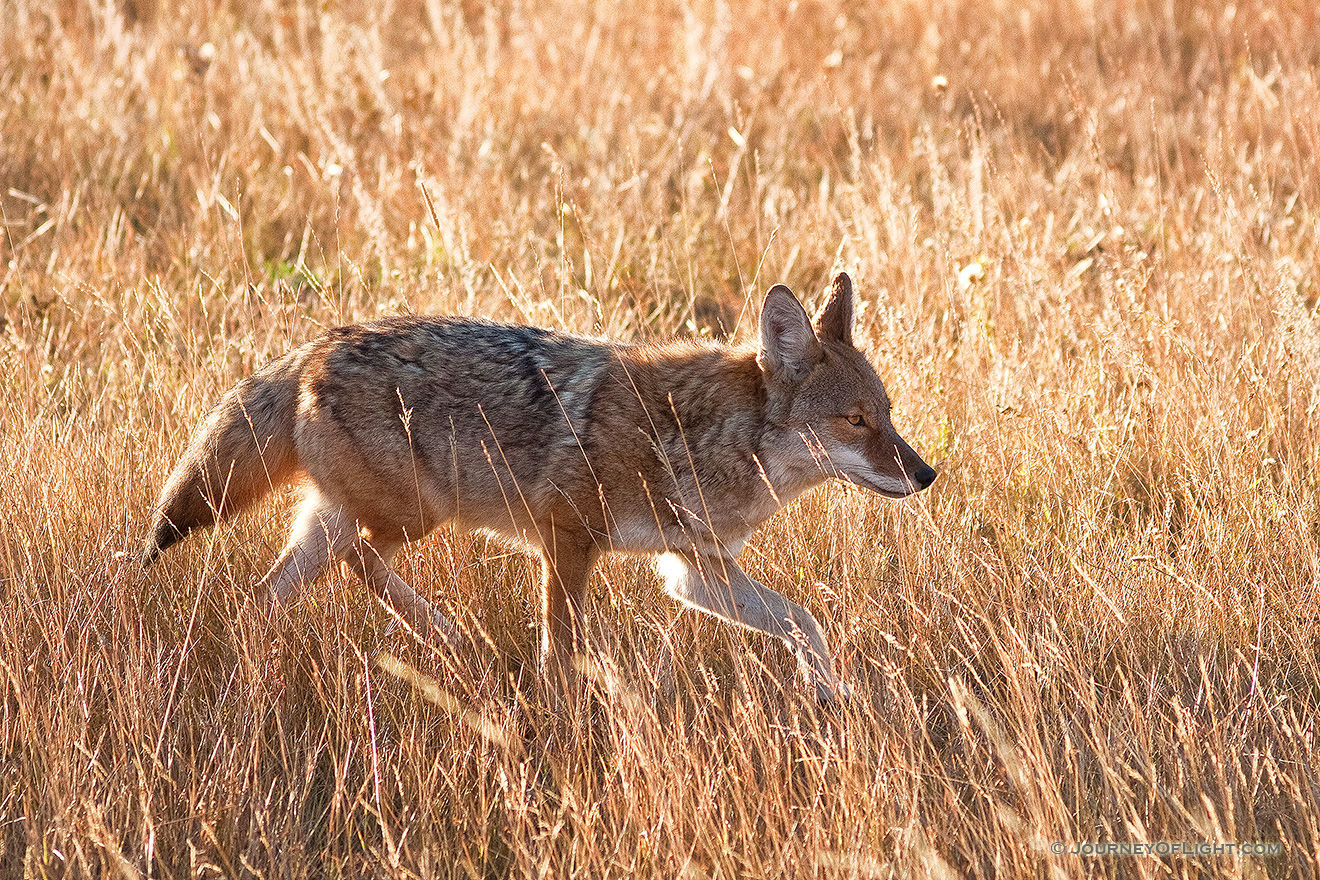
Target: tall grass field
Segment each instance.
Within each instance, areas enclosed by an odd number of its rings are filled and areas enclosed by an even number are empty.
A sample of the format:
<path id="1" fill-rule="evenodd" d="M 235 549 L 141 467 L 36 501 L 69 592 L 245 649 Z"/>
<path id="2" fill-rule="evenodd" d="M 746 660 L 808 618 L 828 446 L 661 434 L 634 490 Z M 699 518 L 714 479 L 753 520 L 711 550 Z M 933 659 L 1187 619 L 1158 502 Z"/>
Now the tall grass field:
<path id="1" fill-rule="evenodd" d="M 1316 877 L 1320 863 L 1320 11 L 1299 2 L 832 0 L 536 0 L 176 0 L 0 0 L 0 878 L 1115 878 Z M 442 528 L 401 555 L 400 574 L 459 624 L 469 646 L 450 652 L 398 632 L 382 603 L 337 569 L 278 615 L 252 592 L 281 547 L 295 498 L 291 490 L 171 551 L 145 572 L 136 558 L 164 478 L 211 403 L 259 366 L 333 326 L 406 313 L 474 315 L 632 341 L 684 336 L 752 340 L 765 289 L 785 281 L 812 309 L 838 270 L 851 272 L 859 295 L 857 338 L 887 384 L 898 430 L 941 474 L 929 491 L 897 503 L 834 481 L 772 518 L 741 555 L 748 573 L 808 608 L 822 623 L 852 701 L 819 708 L 783 644 L 680 609 L 643 559 L 615 557 L 593 577 L 583 694 L 566 704 L 538 679 L 536 564 L 482 536 Z"/>

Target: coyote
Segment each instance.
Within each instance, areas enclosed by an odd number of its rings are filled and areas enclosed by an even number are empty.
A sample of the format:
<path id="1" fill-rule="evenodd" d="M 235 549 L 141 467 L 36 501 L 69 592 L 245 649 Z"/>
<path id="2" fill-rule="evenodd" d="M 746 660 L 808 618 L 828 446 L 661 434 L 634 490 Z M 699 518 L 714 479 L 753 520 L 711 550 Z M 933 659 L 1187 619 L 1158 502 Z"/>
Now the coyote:
<path id="1" fill-rule="evenodd" d="M 304 477 L 303 499 L 287 544 L 260 586 L 283 604 L 334 560 L 342 560 L 420 634 L 454 639 L 454 628 L 390 568 L 400 547 L 448 521 L 490 533 L 541 555 L 542 663 L 566 674 L 579 643 L 589 574 L 605 552 L 660 554 L 659 571 L 675 599 L 735 624 L 776 636 L 792 648 L 823 702 L 848 693 L 834 672 L 820 626 L 808 611 L 748 576 L 734 561 L 756 528 L 782 506 L 833 476 L 895 499 L 929 487 L 937 473 L 895 432 L 885 389 L 872 366 L 852 342 L 854 311 L 852 281 L 841 272 L 814 323 L 786 285 L 774 285 L 764 299 L 757 347 L 681 340 L 662 344 L 623 344 L 477 319 L 400 317 L 334 329 L 267 365 L 226 394 L 203 421 L 163 488 L 142 557 L 144 567 L 191 531 L 232 515 L 280 485 Z"/>

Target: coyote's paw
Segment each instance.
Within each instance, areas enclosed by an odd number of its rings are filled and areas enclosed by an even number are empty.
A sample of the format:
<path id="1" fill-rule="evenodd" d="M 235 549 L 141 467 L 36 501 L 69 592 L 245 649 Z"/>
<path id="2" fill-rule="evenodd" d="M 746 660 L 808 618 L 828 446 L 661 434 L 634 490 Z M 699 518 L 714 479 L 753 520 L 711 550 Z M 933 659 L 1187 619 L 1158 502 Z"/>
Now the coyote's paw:
<path id="1" fill-rule="evenodd" d="M 818 679 L 816 679 L 816 701 L 819 706 L 830 707 L 849 704 L 852 699 L 852 691 L 847 683 L 840 680 L 835 682 L 833 687 Z"/>
<path id="2" fill-rule="evenodd" d="M 468 640 L 464 637 L 455 623 L 441 612 L 432 609 L 427 616 L 410 622 L 392 608 L 387 607 L 391 617 L 385 631 L 386 637 L 391 637 L 400 632 L 404 632 L 444 650 L 456 652 L 467 646 Z"/>
<path id="3" fill-rule="evenodd" d="M 468 642 L 454 622 L 438 610 L 433 610 L 431 628 L 429 635 L 430 641 L 440 647 L 457 653 L 467 646 Z"/>

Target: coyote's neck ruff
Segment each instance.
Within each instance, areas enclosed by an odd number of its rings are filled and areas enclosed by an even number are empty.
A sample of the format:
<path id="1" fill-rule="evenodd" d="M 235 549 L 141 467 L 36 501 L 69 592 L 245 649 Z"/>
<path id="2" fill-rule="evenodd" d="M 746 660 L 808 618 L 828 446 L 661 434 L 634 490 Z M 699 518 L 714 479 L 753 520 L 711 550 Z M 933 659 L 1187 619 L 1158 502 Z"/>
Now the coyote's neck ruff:
<path id="1" fill-rule="evenodd" d="M 842 273 L 813 323 L 788 288 L 777 284 L 766 295 L 755 349 L 685 341 L 655 345 L 620 345 L 533 328 L 457 318 L 398 318 L 333 330 L 265 367 L 228 393 L 205 419 L 163 489 L 143 564 L 188 533 L 249 505 L 277 486 L 305 474 L 307 490 L 288 544 L 263 583 L 283 603 L 334 559 L 343 558 L 419 632 L 453 633 L 453 627 L 395 574 L 389 564 L 400 547 L 446 521 L 488 531 L 538 551 L 542 558 L 543 654 L 563 671 L 577 641 L 588 576 L 602 552 L 664 553 L 662 569 L 671 595 L 718 617 L 783 638 L 813 675 L 822 699 L 840 692 L 819 625 L 807 611 L 745 575 L 734 560 L 754 530 L 781 506 L 833 476 L 894 498 L 928 487 L 937 475 L 894 430 L 883 383 L 852 341 L 853 295 L 850 279 Z"/>

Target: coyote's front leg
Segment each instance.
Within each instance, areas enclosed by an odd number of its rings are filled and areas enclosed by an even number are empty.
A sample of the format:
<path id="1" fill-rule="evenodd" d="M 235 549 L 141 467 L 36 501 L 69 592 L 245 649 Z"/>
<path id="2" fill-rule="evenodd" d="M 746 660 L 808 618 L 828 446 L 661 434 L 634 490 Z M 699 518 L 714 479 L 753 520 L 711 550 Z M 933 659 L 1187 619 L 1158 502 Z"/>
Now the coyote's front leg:
<path id="1" fill-rule="evenodd" d="M 849 689 L 835 675 L 831 667 L 829 651 L 818 623 L 808 611 L 750 577 L 730 557 L 713 555 L 688 556 L 676 553 L 663 555 L 658 566 L 670 595 L 687 604 L 730 622 L 780 638 L 793 650 L 815 684 L 818 701 L 823 703 L 850 697 Z"/>
<path id="2" fill-rule="evenodd" d="M 557 688 L 572 701 L 576 694 L 578 654 L 584 646 L 586 627 L 584 616 L 588 579 L 600 552 L 588 538 L 565 529 L 556 529 L 552 520 L 540 527 L 546 542 L 542 548 L 543 568 L 541 587 L 542 618 L 541 647 L 543 673 L 548 677 L 550 685 Z"/>

